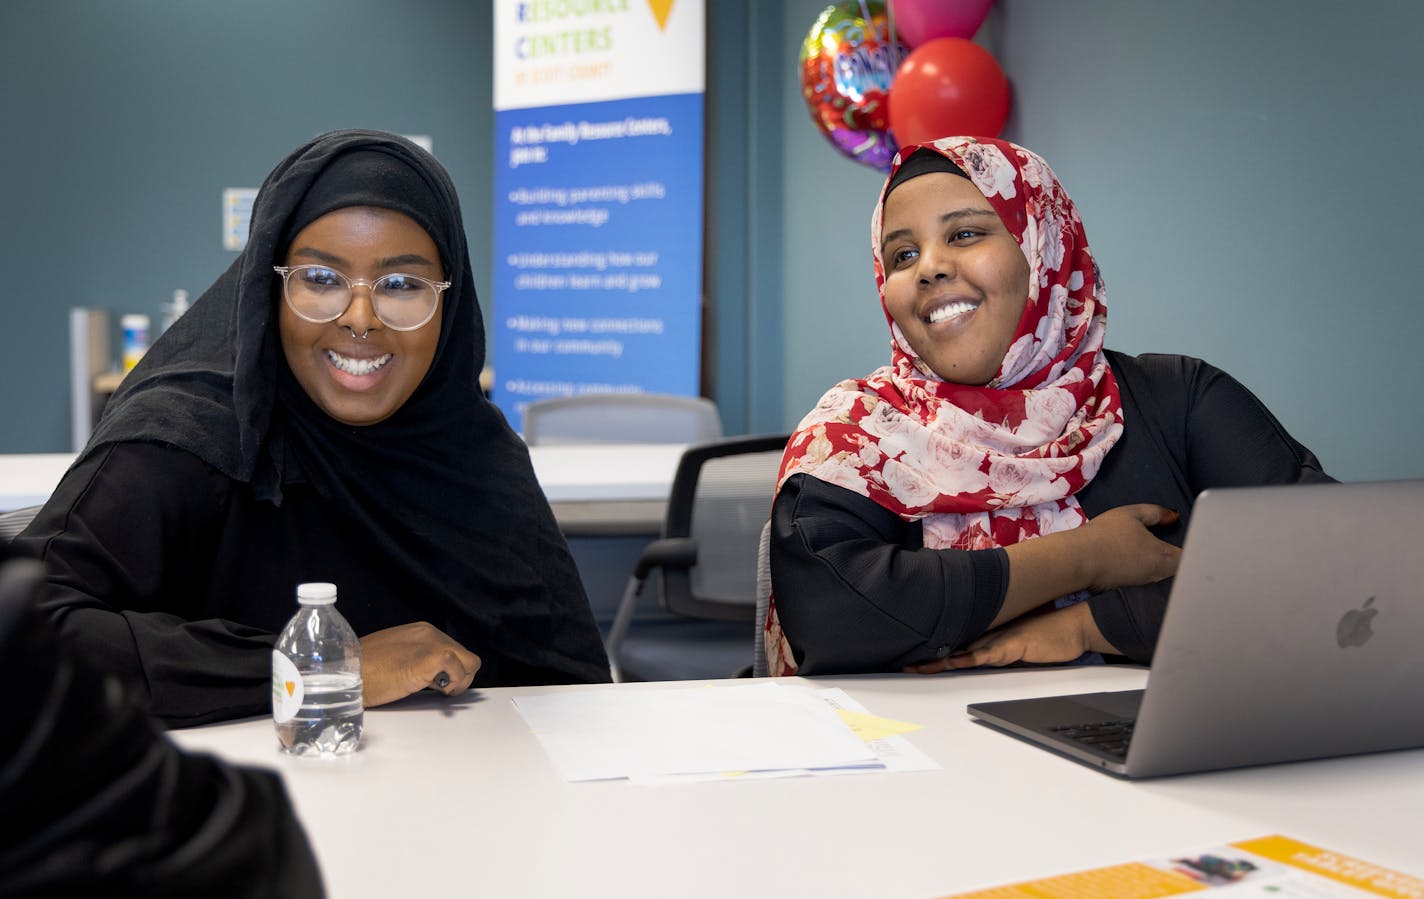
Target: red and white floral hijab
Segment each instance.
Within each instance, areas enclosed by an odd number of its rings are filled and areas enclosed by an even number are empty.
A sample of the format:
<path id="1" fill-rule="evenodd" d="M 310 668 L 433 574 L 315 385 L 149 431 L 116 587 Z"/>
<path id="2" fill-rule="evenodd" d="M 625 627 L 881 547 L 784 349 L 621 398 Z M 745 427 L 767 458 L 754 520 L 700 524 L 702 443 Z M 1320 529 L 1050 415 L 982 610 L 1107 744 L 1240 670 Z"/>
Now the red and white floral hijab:
<path id="1" fill-rule="evenodd" d="M 1079 526 L 1087 521 L 1074 495 L 1090 481 L 1123 430 L 1119 389 L 1102 351 L 1106 320 L 1103 286 L 1076 209 L 1045 160 L 1010 142 L 987 138 L 950 137 L 920 146 L 942 154 L 965 172 L 998 213 L 1028 259 L 1030 300 L 996 376 L 985 387 L 946 383 L 918 358 L 885 307 L 883 262 L 880 253 L 884 196 L 901 164 L 920 147 L 904 147 L 894 161 L 871 220 L 871 241 L 876 281 L 892 336 L 892 363 L 863 378 L 843 381 L 830 389 L 791 435 L 777 484 L 801 472 L 868 497 L 908 521 L 921 520 L 926 548 L 972 549 L 998 547 Z M 774 602 L 766 623 L 766 649 L 772 675 L 795 675 L 797 666 L 779 624 Z"/>

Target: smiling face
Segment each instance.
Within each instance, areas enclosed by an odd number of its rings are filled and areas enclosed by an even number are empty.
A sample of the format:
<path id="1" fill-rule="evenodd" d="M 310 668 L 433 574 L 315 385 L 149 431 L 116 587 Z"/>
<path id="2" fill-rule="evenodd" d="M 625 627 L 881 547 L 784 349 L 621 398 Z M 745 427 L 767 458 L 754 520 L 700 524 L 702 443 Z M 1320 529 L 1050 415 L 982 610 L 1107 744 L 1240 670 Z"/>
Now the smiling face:
<path id="1" fill-rule="evenodd" d="M 881 254 L 884 272 L 884 296 L 887 310 L 918 357 L 944 381 L 966 385 L 984 385 L 994 378 L 1012 341 L 1029 300 L 1029 264 L 1017 242 L 987 200 L 966 177 L 934 171 L 903 182 L 889 196 L 883 209 Z"/>
<path id="2" fill-rule="evenodd" d="M 280 339 L 287 362 L 297 381 L 317 406 L 337 421 L 350 425 L 371 425 L 389 418 L 410 398 L 429 370 L 439 342 L 442 318 L 438 309 L 431 321 L 412 332 L 388 329 L 374 314 L 369 286 L 354 286 L 351 305 L 336 320 L 318 325 L 299 318 L 278 296 Z M 321 216 L 297 234 L 287 252 L 284 265 L 318 264 L 332 267 L 354 280 L 374 281 L 384 275 L 400 272 L 441 282 L 443 275 L 435 242 L 413 219 L 403 213 L 372 207 L 346 207 Z"/>

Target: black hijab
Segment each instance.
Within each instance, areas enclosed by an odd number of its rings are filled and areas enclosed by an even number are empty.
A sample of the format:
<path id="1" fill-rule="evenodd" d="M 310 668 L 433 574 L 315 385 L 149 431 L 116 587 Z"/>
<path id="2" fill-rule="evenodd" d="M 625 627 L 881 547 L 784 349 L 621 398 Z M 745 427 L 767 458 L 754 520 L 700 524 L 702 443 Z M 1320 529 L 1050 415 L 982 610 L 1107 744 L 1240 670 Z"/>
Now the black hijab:
<path id="1" fill-rule="evenodd" d="M 410 588 L 408 596 L 391 599 L 411 607 L 411 620 L 426 619 L 478 653 L 492 651 L 524 665 L 567 672 L 570 680 L 607 681 L 607 662 L 579 578 L 530 465 L 527 448 L 478 387 L 486 345 L 458 201 L 448 174 L 430 155 L 402 138 L 378 132 L 349 130 L 325 134 L 293 152 L 270 173 L 255 199 L 247 247 L 224 274 L 153 346 L 113 396 L 84 454 L 121 440 L 157 442 L 190 452 L 230 478 L 250 485 L 256 497 L 281 504 L 282 484 L 305 480 L 355 527 L 371 535 Z M 291 374 L 280 346 L 276 304 L 280 299 L 280 277 L 273 272 L 297 231 L 327 212 L 355 204 L 388 208 L 410 215 L 431 234 L 451 286 L 441 297 L 441 334 L 429 372 L 408 401 L 385 421 L 362 427 L 344 425 L 318 409 Z"/>
<path id="2" fill-rule="evenodd" d="M 915 150 L 895 172 L 886 188 L 881 201 L 882 206 L 892 191 L 905 182 L 921 175 L 933 173 L 949 173 L 968 179 L 968 174 L 944 155 L 922 147 Z"/>

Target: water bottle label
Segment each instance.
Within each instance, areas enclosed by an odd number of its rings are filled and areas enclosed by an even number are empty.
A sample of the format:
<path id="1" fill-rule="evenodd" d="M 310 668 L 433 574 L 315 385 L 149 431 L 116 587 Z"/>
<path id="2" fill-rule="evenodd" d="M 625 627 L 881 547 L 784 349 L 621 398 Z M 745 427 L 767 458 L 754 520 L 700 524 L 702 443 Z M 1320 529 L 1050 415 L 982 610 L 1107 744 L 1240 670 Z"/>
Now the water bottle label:
<path id="1" fill-rule="evenodd" d="M 279 724 L 287 722 L 297 715 L 302 706 L 304 697 L 303 679 L 296 665 L 280 651 L 274 650 L 272 656 L 272 708 L 274 721 Z"/>

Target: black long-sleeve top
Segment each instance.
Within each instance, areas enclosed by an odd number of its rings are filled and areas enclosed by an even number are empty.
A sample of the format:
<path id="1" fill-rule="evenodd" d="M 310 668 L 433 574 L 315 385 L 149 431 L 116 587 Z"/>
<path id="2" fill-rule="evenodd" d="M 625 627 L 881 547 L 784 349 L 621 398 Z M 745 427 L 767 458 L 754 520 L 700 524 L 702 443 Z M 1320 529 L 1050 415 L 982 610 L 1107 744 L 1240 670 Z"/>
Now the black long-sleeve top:
<path id="1" fill-rule="evenodd" d="M 296 610 L 295 587 L 300 582 L 329 581 L 339 586 L 338 608 L 359 635 L 419 620 L 427 620 L 482 658 L 474 687 L 588 681 L 586 671 L 534 668 L 501 655 L 499 645 L 464 630 L 459 609 L 444 608 L 401 578 L 385 550 L 360 523 L 347 522 L 304 481 L 285 483 L 281 505 L 257 499 L 250 485 L 223 476 L 190 453 L 155 443 L 129 442 L 106 446 L 76 464 L 17 543 L 24 551 L 45 561 L 49 579 L 41 607 L 71 644 L 99 669 L 118 675 L 150 712 L 170 726 L 185 726 L 270 712 L 271 647 L 283 626 Z M 574 569 L 566 554 L 544 562 Z"/>
<path id="2" fill-rule="evenodd" d="M 781 487 L 772 511 L 771 556 L 774 597 L 781 625 L 803 675 L 900 670 L 903 666 L 946 656 L 982 635 L 1000 611 L 1008 584 L 1009 560 L 1004 550 L 926 550 L 920 522 L 908 522 L 858 493 L 797 473 Z M 1121 391 L 1125 430 L 1093 480 L 1075 496 L 1089 518 L 1121 505 L 1153 502 L 1180 512 L 1177 524 L 1154 531 L 1164 541 L 1182 546 L 1195 497 L 1206 488 L 1330 481 L 1313 455 L 1290 436 L 1264 405 L 1234 378 L 1201 360 L 1173 355 L 1130 356 L 1106 352 Z M 1151 584 L 1107 590 L 1088 599 L 1095 623 L 1110 643 L 1133 661 L 1150 662 L 1165 611 L 1172 579 Z"/>

